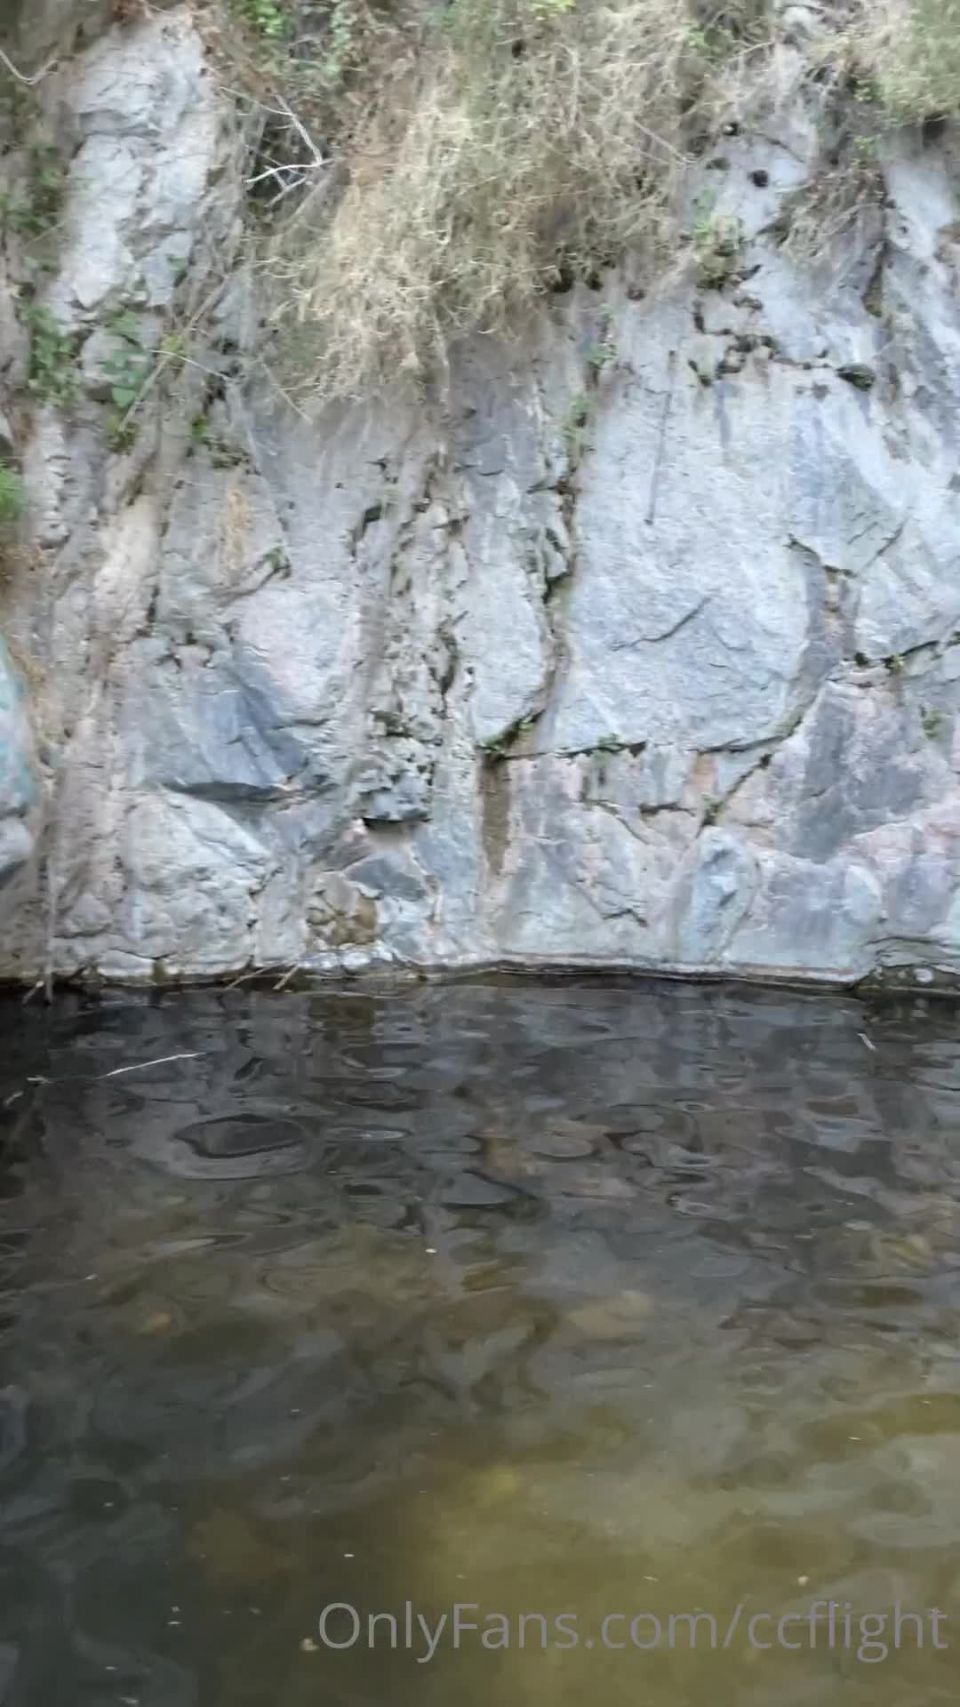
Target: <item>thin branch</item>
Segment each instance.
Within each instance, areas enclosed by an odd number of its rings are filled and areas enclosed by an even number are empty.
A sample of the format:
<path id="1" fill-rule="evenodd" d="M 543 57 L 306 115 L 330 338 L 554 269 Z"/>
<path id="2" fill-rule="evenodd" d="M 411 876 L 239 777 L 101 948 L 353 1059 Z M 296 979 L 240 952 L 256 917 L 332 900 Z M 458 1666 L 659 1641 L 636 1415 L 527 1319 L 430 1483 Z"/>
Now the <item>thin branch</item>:
<path id="1" fill-rule="evenodd" d="M 310 181 L 309 175 L 320 168 L 329 165 L 330 161 L 313 161 L 294 166 L 289 164 L 271 166 L 254 176 L 245 180 L 245 187 L 249 189 L 269 179 L 278 180 L 282 187 L 267 203 L 268 209 L 272 208 L 293 191 L 303 189 Z"/>
<path id="2" fill-rule="evenodd" d="M 43 993 L 48 1006 L 53 1001 L 55 950 L 58 904 L 57 875 L 55 867 L 55 857 L 58 851 L 59 832 L 53 829 L 53 845 L 45 861 L 46 893 L 46 907 L 45 950 L 43 973 Z"/>
<path id="3" fill-rule="evenodd" d="M 262 357 L 258 357 L 255 364 L 261 369 L 271 386 L 279 396 L 304 422 L 310 422 L 310 416 L 297 404 L 293 398 L 281 384 L 273 370 Z"/>
<path id="4" fill-rule="evenodd" d="M 178 1061 L 198 1058 L 202 1052 L 194 1051 L 174 1054 L 140 1063 L 136 1063 L 114 1069 L 102 1074 L 94 1076 L 98 1079 L 107 1079 L 134 1071 L 143 1070 L 159 1065 Z"/>
<path id="5" fill-rule="evenodd" d="M 156 362 L 134 402 L 130 404 L 120 423 L 121 430 L 140 409 L 146 399 L 155 387 L 169 363 L 174 360 L 183 359 L 177 349 L 167 348 Z M 225 280 L 221 278 L 203 300 L 179 335 L 184 336 L 192 332 L 216 301 L 225 288 Z"/>
<path id="6" fill-rule="evenodd" d="M 135 1063 L 113 1069 L 103 1074 L 89 1075 L 68 1075 L 61 1079 L 50 1079 L 43 1075 L 28 1076 L 26 1083 L 33 1085 L 54 1085 L 72 1082 L 98 1082 L 135 1071 L 144 1070 L 160 1065 L 179 1061 L 200 1058 L 202 1051 L 176 1053 L 168 1056 Z"/>
<path id="7" fill-rule="evenodd" d="M 264 976 L 264 968 L 255 967 L 240 973 L 222 988 L 227 992 L 232 991 L 240 987 L 245 983 Z"/>
<path id="8" fill-rule="evenodd" d="M 0 61 L 10 74 L 22 85 L 28 87 L 34 87 L 47 75 L 57 62 L 56 58 L 52 58 L 32 76 L 22 73 L 0 47 Z"/>
<path id="9" fill-rule="evenodd" d="M 223 377 L 222 371 L 202 363 L 178 351 L 172 351 L 164 345 L 150 347 L 146 353 L 157 358 L 164 357 L 179 361 L 182 365 L 194 368 L 211 378 L 221 381 Z"/>
<path id="10" fill-rule="evenodd" d="M 324 157 L 317 145 L 300 119 L 282 96 L 277 96 L 282 111 L 294 128 L 312 155 L 314 166 L 327 165 L 330 159 Z"/>

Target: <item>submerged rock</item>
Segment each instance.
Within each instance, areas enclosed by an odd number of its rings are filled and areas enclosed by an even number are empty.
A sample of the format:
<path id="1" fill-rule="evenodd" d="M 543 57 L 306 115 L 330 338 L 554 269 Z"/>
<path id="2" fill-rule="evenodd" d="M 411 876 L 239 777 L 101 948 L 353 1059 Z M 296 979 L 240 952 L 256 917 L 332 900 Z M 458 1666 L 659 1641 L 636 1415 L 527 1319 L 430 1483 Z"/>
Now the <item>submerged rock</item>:
<path id="1" fill-rule="evenodd" d="M 258 1113 L 244 1114 L 201 1120 L 181 1128 L 169 1138 L 155 1140 L 156 1154 L 176 1173 L 199 1178 L 247 1178 L 258 1174 L 294 1171 L 304 1165 L 308 1153 L 304 1130 L 295 1122 Z"/>

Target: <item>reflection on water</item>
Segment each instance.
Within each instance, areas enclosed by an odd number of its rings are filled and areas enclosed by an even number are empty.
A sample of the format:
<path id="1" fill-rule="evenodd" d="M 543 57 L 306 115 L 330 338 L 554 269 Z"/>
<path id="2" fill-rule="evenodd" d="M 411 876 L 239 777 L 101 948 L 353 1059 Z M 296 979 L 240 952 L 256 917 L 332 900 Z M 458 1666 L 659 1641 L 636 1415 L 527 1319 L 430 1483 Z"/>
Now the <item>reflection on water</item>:
<path id="1" fill-rule="evenodd" d="M 484 986 L 382 996 L 224 993 L 69 1003 L 48 1016 L 11 1000 L 1 1008 L 0 1150 L 0 1702 L 18 1707 L 369 1707 L 576 1704 L 594 1689 L 607 1705 L 952 1703 L 960 1636 L 960 1056 L 954 1009 L 660 986 Z M 624 1649 L 585 1645 L 608 1613 L 756 1612 L 801 1614 L 814 1597 L 855 1608 L 943 1609 L 946 1651 L 908 1637 L 880 1664 L 835 1646 Z M 542 1652 L 536 1624 L 524 1649 L 442 1641 L 429 1664 L 402 1650 L 405 1601 L 431 1621 L 460 1601 L 487 1613 L 577 1614 L 580 1645 Z M 398 1613 L 401 1646 L 330 1651 L 319 1641 L 318 1617 L 332 1601 Z"/>

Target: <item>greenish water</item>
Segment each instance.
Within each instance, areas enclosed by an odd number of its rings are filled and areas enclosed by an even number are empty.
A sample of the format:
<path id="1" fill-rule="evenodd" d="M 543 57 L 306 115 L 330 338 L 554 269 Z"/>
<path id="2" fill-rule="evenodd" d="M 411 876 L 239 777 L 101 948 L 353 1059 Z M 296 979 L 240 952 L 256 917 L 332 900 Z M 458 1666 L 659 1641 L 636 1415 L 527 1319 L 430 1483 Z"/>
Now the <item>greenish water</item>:
<path id="1" fill-rule="evenodd" d="M 0 1008 L 0 1352 L 0 1702 L 6 1707 L 398 1707 L 710 1704 L 925 1706 L 955 1700 L 960 1621 L 960 1047 L 954 1008 L 656 986 L 454 987 L 393 996 L 221 993 Z M 861 1651 L 859 1619 L 885 1613 L 886 1634 Z M 433 1627 L 448 1615 L 431 1660 L 418 1616 Z M 451 1638 L 454 1602 L 479 1629 Z"/>

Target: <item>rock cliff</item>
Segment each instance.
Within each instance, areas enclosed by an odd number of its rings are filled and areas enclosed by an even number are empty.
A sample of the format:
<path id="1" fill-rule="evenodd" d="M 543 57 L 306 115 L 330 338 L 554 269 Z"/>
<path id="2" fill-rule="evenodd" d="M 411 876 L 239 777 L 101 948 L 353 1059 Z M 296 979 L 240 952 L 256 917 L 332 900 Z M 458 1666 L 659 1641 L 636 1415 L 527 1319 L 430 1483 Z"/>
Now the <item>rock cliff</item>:
<path id="1" fill-rule="evenodd" d="M 776 236 L 782 200 L 809 180 L 816 142 L 801 106 L 757 134 L 732 135 L 702 169 L 736 237 L 735 264 L 711 281 L 689 266 L 646 295 L 619 269 L 551 298 L 511 344 L 480 339 L 456 349 L 444 397 L 428 403 L 404 391 L 307 420 L 280 394 L 252 275 L 239 259 L 237 140 L 190 12 L 177 8 L 107 28 L 49 69 L 36 89 L 66 164 L 54 262 L 39 291 L 55 371 L 76 367 L 76 390 L 28 372 L 21 233 L 7 236 L 0 287 L 4 399 L 29 505 L 1 592 L 0 619 L 30 703 L 32 733 L 9 658 L 0 654 L 0 971 L 29 980 L 44 970 L 146 980 L 304 967 L 612 964 L 687 972 L 950 984 L 960 975 L 960 297 L 960 153 L 949 127 L 885 146 L 882 201 L 864 208 L 820 265 L 793 262 Z M 125 431 L 122 379 L 148 350 L 152 367 L 135 434 Z M 14 136 L 2 163 L 10 182 L 32 169 Z M 182 329 L 203 324 L 205 345 L 182 360 Z M 175 368 L 176 407 L 162 381 Z"/>

